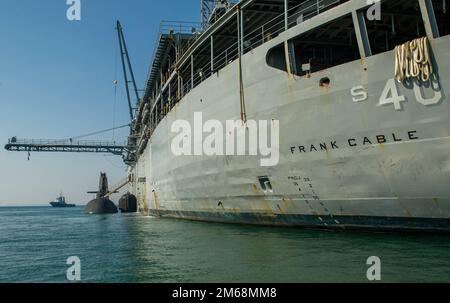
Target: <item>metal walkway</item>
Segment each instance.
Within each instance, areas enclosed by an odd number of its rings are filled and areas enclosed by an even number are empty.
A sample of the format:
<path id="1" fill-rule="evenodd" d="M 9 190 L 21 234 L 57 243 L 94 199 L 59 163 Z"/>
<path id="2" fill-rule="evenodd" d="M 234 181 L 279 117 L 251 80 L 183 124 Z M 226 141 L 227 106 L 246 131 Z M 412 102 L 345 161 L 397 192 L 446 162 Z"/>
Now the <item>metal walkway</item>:
<path id="1" fill-rule="evenodd" d="M 5 149 L 9 151 L 24 152 L 63 152 L 86 153 L 105 153 L 122 156 L 126 150 L 126 144 L 118 144 L 117 142 L 103 141 L 85 141 L 63 140 L 35 140 L 17 139 L 16 137 L 9 139 L 8 144 L 6 144 Z"/>
<path id="2" fill-rule="evenodd" d="M 101 196 L 102 198 L 104 197 L 108 197 L 115 193 L 118 193 L 119 191 L 130 183 L 130 179 L 127 177 L 122 180 L 117 184 L 113 186 L 112 185 L 112 189 L 109 189 L 107 193 Z"/>

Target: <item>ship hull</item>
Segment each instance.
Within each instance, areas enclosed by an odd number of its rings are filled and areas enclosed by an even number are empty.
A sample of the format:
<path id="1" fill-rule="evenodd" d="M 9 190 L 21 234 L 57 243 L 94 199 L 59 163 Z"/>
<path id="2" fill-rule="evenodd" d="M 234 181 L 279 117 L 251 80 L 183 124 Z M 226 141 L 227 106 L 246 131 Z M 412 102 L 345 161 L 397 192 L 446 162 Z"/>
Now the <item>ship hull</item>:
<path id="1" fill-rule="evenodd" d="M 232 63 L 189 92 L 159 124 L 144 152 L 130 172 L 133 177 L 131 191 L 137 198 L 142 213 L 164 217 L 215 222 L 279 226 L 295 226 L 313 228 L 427 231 L 450 232 L 450 106 L 448 96 L 450 84 L 450 37 L 446 36 L 430 42 L 435 60 L 438 88 L 423 86 L 417 87 L 395 83 L 399 94 L 406 97 L 399 110 L 392 105 L 380 105 L 380 97 L 393 77 L 393 52 L 388 52 L 314 73 L 309 78 L 292 76 L 268 66 L 265 60 L 268 50 L 279 42 L 269 42 L 242 57 L 246 113 L 248 120 L 280 121 L 280 161 L 275 167 L 261 167 L 259 156 L 174 156 L 171 150 L 171 142 L 176 134 L 171 132 L 171 124 L 179 118 L 193 123 L 194 112 L 202 112 L 204 120 L 213 119 L 223 122 L 241 118 L 237 62 Z M 363 87 L 367 94 L 366 100 L 355 102 L 352 92 L 357 87 Z M 437 103 L 425 105 L 423 100 L 433 98 L 437 93 L 440 97 Z M 319 83 L 325 76 L 331 83 L 329 87 L 320 87 Z M 270 182 L 270 191 L 265 185 Z"/>
<path id="2" fill-rule="evenodd" d="M 407 232 L 424 232 L 449 233 L 448 225 L 450 223 L 448 219 L 427 218 L 385 217 L 353 216 L 339 216 L 327 217 L 315 215 L 295 214 L 284 215 L 279 213 L 273 216 L 262 215 L 255 213 L 233 213 L 203 212 L 152 211 L 150 215 L 168 218 L 217 223 L 269 226 L 288 227 L 294 227 L 310 229 L 341 230 L 380 231 Z"/>
<path id="3" fill-rule="evenodd" d="M 76 205 L 72 204 L 68 204 L 64 205 L 56 203 L 50 203 L 51 206 L 57 208 L 65 208 L 76 207 Z"/>

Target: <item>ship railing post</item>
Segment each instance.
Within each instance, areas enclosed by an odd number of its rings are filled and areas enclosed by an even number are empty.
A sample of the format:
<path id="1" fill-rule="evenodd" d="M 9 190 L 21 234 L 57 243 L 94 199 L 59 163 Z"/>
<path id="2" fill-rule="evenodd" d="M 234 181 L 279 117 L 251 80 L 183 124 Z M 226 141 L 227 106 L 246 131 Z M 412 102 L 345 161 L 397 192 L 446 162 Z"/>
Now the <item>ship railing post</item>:
<path id="1" fill-rule="evenodd" d="M 168 102 L 169 100 L 169 107 L 171 110 L 172 106 L 172 92 L 171 85 L 171 81 L 169 81 L 168 87 L 169 97 Z"/>
<path id="2" fill-rule="evenodd" d="M 191 56 L 191 91 L 194 87 L 194 58 L 192 53 Z"/>
<path id="3" fill-rule="evenodd" d="M 176 71 L 177 73 L 177 103 L 181 98 L 181 80 L 180 73 L 178 68 L 178 66 Z"/>
<path id="4" fill-rule="evenodd" d="M 237 21 L 236 19 L 237 25 L 237 40 L 238 56 L 240 59 L 241 55 L 241 29 L 240 24 L 241 20 L 240 17 L 241 11 L 239 5 L 237 8 L 237 14 L 236 12 Z"/>
<path id="5" fill-rule="evenodd" d="M 152 112 L 150 117 L 152 129 L 154 129 L 156 125 L 155 120 L 155 115 L 153 111 Z"/>
<path id="6" fill-rule="evenodd" d="M 289 10 L 288 5 L 289 5 L 288 0 L 284 0 L 284 15 L 285 19 L 284 17 L 285 23 L 285 30 L 288 30 L 288 8 Z"/>
<path id="7" fill-rule="evenodd" d="M 290 59 L 289 42 L 287 39 L 284 43 L 285 53 L 286 68 L 289 79 L 292 75 L 291 61 Z M 284 25 L 285 31 L 288 30 L 288 16 L 289 4 L 288 0 L 284 0 Z"/>
<path id="8" fill-rule="evenodd" d="M 262 39 L 262 43 L 263 43 L 267 42 L 265 40 L 265 36 L 264 25 L 262 25 L 261 29 Z"/>
<path id="9" fill-rule="evenodd" d="M 184 97 L 185 94 L 184 79 L 182 75 L 180 75 L 180 99 Z"/>
<path id="10" fill-rule="evenodd" d="M 372 54 L 370 43 L 367 31 L 364 14 L 363 11 L 352 11 L 352 15 L 355 31 L 358 44 L 358 46 L 361 58 L 365 58 L 371 56 Z"/>
<path id="11" fill-rule="evenodd" d="M 434 39 L 440 37 L 439 29 L 437 23 L 434 11 L 433 4 L 430 0 L 418 0 L 426 33 L 429 39 Z"/>
<path id="12" fill-rule="evenodd" d="M 245 102 L 244 83 L 243 75 L 242 71 L 243 69 L 242 65 L 243 47 L 243 23 L 242 12 L 241 7 L 237 6 L 237 15 L 238 47 L 238 71 L 239 83 L 240 103 L 240 107 L 241 121 L 245 122 L 247 121 L 246 116 Z"/>
<path id="13" fill-rule="evenodd" d="M 244 10 L 240 9 L 242 10 L 239 10 L 240 14 L 240 53 L 242 57 L 244 54 Z"/>
<path id="14" fill-rule="evenodd" d="M 211 73 L 215 72 L 214 71 L 214 39 L 212 34 L 210 38 L 211 48 Z"/>

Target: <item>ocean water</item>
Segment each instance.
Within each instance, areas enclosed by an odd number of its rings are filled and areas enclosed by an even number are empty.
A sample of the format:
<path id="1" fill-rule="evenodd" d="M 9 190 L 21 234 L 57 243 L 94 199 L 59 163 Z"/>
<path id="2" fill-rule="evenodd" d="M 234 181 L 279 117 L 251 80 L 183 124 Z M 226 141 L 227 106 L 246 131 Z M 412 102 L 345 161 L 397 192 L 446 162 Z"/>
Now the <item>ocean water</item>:
<path id="1" fill-rule="evenodd" d="M 67 257 L 78 256 L 81 261 L 81 281 L 86 282 L 291 282 L 368 282 L 366 272 L 369 266 L 365 263 L 370 256 L 378 256 L 381 261 L 381 282 L 450 282 L 450 236 L 440 235 L 421 235 L 315 231 L 290 228 L 274 228 L 206 223 L 153 218 L 136 214 L 93 216 L 85 215 L 81 207 L 70 209 L 56 209 L 48 207 L 1 207 L 0 212 L 0 282 L 66 282 Z"/>

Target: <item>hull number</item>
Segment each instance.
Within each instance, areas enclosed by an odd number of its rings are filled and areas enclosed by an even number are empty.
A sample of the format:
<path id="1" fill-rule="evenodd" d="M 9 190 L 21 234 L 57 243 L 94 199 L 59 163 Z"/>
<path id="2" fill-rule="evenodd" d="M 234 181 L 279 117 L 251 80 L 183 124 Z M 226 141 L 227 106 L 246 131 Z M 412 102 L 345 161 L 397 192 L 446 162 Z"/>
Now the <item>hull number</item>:
<path id="1" fill-rule="evenodd" d="M 393 105 L 396 111 L 403 110 L 403 103 L 407 101 L 407 99 L 404 95 L 400 94 L 399 90 L 397 86 L 397 82 L 393 78 L 388 80 L 384 88 L 379 100 L 379 106 Z M 423 91 L 423 87 L 414 82 L 413 87 L 415 98 L 417 102 L 425 106 L 429 106 L 439 104 L 441 101 L 443 96 L 440 87 L 431 87 L 434 93 L 433 97 L 425 98 Z M 351 88 L 351 93 L 353 100 L 353 102 L 357 103 L 362 102 L 368 100 L 368 94 L 366 90 L 363 86 L 359 86 Z"/>

